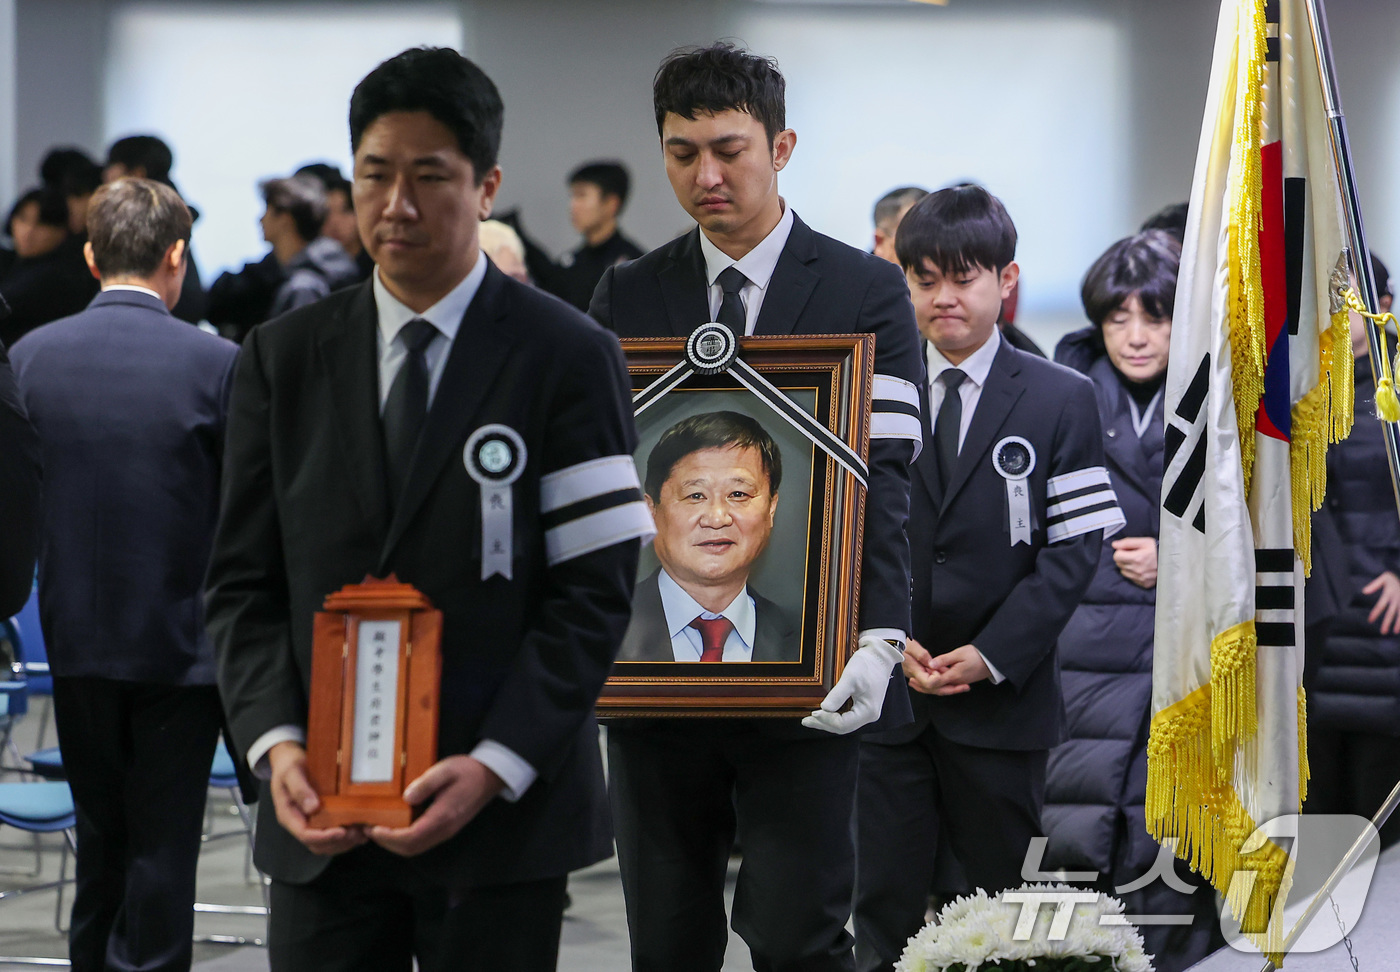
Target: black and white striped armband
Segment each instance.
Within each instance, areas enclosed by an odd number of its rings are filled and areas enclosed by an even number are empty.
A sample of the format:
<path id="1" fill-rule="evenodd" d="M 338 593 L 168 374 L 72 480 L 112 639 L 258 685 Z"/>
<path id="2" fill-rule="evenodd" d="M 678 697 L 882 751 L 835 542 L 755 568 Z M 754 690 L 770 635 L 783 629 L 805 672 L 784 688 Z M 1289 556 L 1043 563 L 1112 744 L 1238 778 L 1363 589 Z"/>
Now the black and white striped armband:
<path id="1" fill-rule="evenodd" d="M 645 543 L 656 534 L 652 518 L 642 498 L 641 487 L 632 457 L 627 455 L 615 455 L 583 462 L 543 476 L 540 481 L 541 507 L 547 563 L 552 566 L 623 541 L 640 538 Z"/>
<path id="2" fill-rule="evenodd" d="M 1048 478 L 1047 486 L 1047 543 L 1051 544 L 1076 537 L 1095 530 L 1103 530 L 1105 537 L 1111 536 L 1123 528 L 1126 522 L 1105 466 L 1094 466 Z"/>
<path id="3" fill-rule="evenodd" d="M 914 442 L 914 458 L 917 459 L 923 444 L 918 387 L 911 382 L 892 376 L 876 374 L 873 383 L 872 396 L 871 439 L 905 439 Z"/>

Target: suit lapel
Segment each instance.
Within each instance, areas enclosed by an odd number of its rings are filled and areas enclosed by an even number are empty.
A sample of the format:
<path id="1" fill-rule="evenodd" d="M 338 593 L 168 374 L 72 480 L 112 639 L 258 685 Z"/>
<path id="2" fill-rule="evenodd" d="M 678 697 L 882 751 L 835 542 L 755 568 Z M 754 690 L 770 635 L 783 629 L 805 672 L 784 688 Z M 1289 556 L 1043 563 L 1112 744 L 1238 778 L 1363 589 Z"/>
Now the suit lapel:
<path id="1" fill-rule="evenodd" d="M 1018 352 L 1003 340 L 994 359 L 986 384 L 982 390 L 970 425 L 962 445 L 953 475 L 949 477 L 949 488 L 943 499 L 943 509 L 947 507 L 966 483 L 988 450 L 1024 390 L 1024 385 L 1019 376 Z"/>
<path id="2" fill-rule="evenodd" d="M 933 446 L 931 409 L 928 383 L 923 381 L 920 388 L 920 417 L 924 446 L 913 466 L 913 478 L 921 483 L 932 501 L 934 510 L 940 509 L 942 504 L 942 491 L 938 481 L 938 472 L 936 450 Z M 926 345 L 920 345 L 926 350 Z"/>
<path id="3" fill-rule="evenodd" d="M 320 365 L 325 369 L 335 406 L 335 418 L 346 457 L 346 472 L 362 512 L 376 535 L 382 535 L 387 525 L 387 488 L 381 426 L 379 412 L 377 313 L 371 284 L 365 283 L 343 314 L 325 322 L 319 342 Z"/>
<path id="4" fill-rule="evenodd" d="M 681 240 L 671 260 L 658 271 L 657 275 L 673 336 L 687 336 L 697 327 L 710 321 L 708 290 L 697 228 Z"/>
<path id="5" fill-rule="evenodd" d="M 1146 454 L 1134 428 L 1128 392 L 1122 386 L 1106 357 L 1097 361 L 1088 373 L 1095 382 L 1101 415 L 1106 416 L 1104 423 L 1104 446 L 1106 459 L 1123 478 L 1134 485 L 1143 495 L 1152 495 L 1153 491 L 1148 485 L 1149 473 Z"/>
<path id="6" fill-rule="evenodd" d="M 458 450 L 469 425 L 489 393 L 516 338 L 504 321 L 510 309 L 504 276 L 490 263 L 479 289 L 468 308 L 454 340 L 407 475 L 401 500 L 394 514 L 381 555 L 381 572 L 394 548 L 421 507 L 449 458 Z"/>
<path id="7" fill-rule="evenodd" d="M 754 330 L 755 335 L 784 335 L 793 333 L 800 315 L 821 278 L 817 270 L 810 265 L 817 260 L 815 233 L 794 214 L 792 229 L 768 285 Z"/>

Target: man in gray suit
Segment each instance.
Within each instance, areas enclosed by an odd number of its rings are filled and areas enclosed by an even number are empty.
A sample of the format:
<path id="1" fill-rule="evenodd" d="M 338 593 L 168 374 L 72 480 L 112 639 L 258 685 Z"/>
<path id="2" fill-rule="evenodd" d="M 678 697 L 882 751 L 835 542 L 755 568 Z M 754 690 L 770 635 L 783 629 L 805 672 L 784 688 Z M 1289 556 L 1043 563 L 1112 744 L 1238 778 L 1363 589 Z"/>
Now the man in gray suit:
<path id="1" fill-rule="evenodd" d="M 748 587 L 749 572 L 770 541 L 782 475 L 781 456 L 776 442 L 754 418 L 728 410 L 692 415 L 666 430 L 650 453 L 646 469 L 645 500 L 658 529 L 653 547 L 662 567 L 638 584 L 632 618 L 618 661 L 732 662 L 797 662 L 800 650 L 800 628 L 784 610 Z"/>

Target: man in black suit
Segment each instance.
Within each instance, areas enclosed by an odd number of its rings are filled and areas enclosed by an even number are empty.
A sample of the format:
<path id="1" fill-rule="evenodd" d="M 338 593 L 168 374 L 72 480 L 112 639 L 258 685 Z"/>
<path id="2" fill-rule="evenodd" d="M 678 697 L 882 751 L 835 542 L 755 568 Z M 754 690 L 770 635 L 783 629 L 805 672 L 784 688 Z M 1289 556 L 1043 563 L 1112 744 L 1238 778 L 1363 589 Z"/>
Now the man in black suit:
<path id="1" fill-rule="evenodd" d="M 645 477 L 645 499 L 656 526 L 654 549 L 662 567 L 637 585 L 632 620 L 617 659 L 621 661 L 731 662 L 796 662 L 800 656 L 800 628 L 786 611 L 747 586 L 752 566 L 767 548 L 771 536 L 782 475 L 781 455 L 777 444 L 759 422 L 741 413 L 722 411 L 689 416 L 665 431 L 649 454 Z"/>
<path id="2" fill-rule="evenodd" d="M 1064 720 L 1054 643 L 1092 578 L 1103 536 L 1125 523 L 1103 464 L 1101 428 L 1092 385 L 1079 374 L 1012 347 L 997 331 L 1001 303 L 1016 283 L 1015 228 L 1000 202 L 980 187 L 964 185 L 938 191 L 915 204 L 899 227 L 896 246 L 928 352 L 929 384 L 923 391 L 926 441 L 915 468 L 909 527 L 913 564 L 913 627 L 903 667 L 913 693 L 914 723 L 862 739 L 857 820 L 858 859 L 855 910 L 857 964 L 861 970 L 891 970 L 909 937 L 922 927 L 941 827 L 973 885 L 993 893 L 1019 884 L 1028 842 L 1040 834 L 1047 750 L 1062 740 Z"/>
<path id="3" fill-rule="evenodd" d="M 0 617 L 8 617 L 18 612 L 28 599 L 32 588 L 38 544 L 41 469 L 39 444 L 20 397 L 5 346 L 0 342 L 0 454 L 6 458 L 0 465 L 0 519 L 6 539 L 0 546 Z M 0 319 L 9 313 L 0 297 Z"/>
<path id="4" fill-rule="evenodd" d="M 873 333 L 877 338 L 875 392 L 862 565 L 859 644 L 820 710 L 803 720 L 683 719 L 613 723 L 609 730 L 610 777 L 634 969 L 720 969 L 727 939 L 723 890 L 728 856 L 737 836 L 744 855 L 736 889 L 733 925 L 750 946 L 756 969 L 848 970 L 852 964 L 851 937 L 845 930 L 854 873 L 851 831 L 858 748 L 850 733 L 882 717 L 894 724 L 909 717 L 907 694 L 896 672 L 909 622 L 908 510 L 910 461 L 919 442 L 917 390 L 923 371 L 908 292 L 895 266 L 810 230 L 779 197 L 776 176 L 790 161 L 797 135 L 784 125 L 784 79 L 771 60 L 722 44 L 674 53 L 664 61 L 654 81 L 654 109 L 668 176 L 678 200 L 700 228 L 632 262 L 606 271 L 589 310 L 599 320 L 624 337 L 685 336 L 707 321 L 719 321 L 741 335 Z"/>
<path id="5" fill-rule="evenodd" d="M 77 888 L 69 937 L 73 969 L 178 970 L 190 967 L 196 867 L 210 767 L 221 722 L 212 646 L 203 628 L 203 586 L 217 514 L 227 401 L 237 347 L 177 320 L 170 312 L 181 292 L 192 219 L 175 191 L 151 180 L 125 179 L 99 189 L 89 204 L 87 258 L 103 288 L 85 311 L 37 329 L 16 344 L 12 355 L 21 391 L 42 443 L 45 472 L 39 579 L 40 611 L 54 682 L 54 718 L 77 813 Z"/>
<path id="6" fill-rule="evenodd" d="M 479 253 L 477 231 L 498 191 L 502 105 L 494 83 L 471 62 L 448 49 L 411 49 L 381 64 L 356 87 L 350 107 L 355 213 L 377 269 L 372 280 L 259 326 L 243 345 L 230 408 L 225 496 L 210 574 L 209 615 L 234 742 L 266 781 L 255 856 L 271 878 L 270 957 L 273 970 L 424 969 L 554 969 L 568 872 L 610 855 L 610 831 L 593 708 L 627 624 L 641 537 L 652 534 L 631 456 L 636 444 L 624 363 L 616 340 L 573 308 L 505 277 Z M 403 798 L 423 811 L 407 828 L 309 826 L 320 801 L 306 777 L 305 739 L 313 613 L 341 586 L 391 574 L 421 590 L 443 614 L 439 761 L 407 787 Z M 503 491 L 514 514 L 502 519 L 483 501 Z"/>

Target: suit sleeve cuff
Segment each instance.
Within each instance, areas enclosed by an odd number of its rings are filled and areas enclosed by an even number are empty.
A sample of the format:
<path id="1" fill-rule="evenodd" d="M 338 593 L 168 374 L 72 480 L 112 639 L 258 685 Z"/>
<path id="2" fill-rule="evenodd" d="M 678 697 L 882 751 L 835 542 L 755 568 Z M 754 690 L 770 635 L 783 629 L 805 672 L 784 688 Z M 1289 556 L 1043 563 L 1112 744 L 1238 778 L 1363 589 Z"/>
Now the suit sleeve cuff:
<path id="1" fill-rule="evenodd" d="M 990 680 L 993 685 L 1001 684 L 1006 678 L 984 653 L 978 650 L 979 655 L 986 666 L 990 674 Z"/>
<path id="2" fill-rule="evenodd" d="M 537 771 L 514 751 L 496 741 L 487 739 L 478 743 L 469 755 L 494 772 L 506 785 L 500 796 L 508 802 L 517 802 L 537 778 Z"/>
<path id="3" fill-rule="evenodd" d="M 859 639 L 871 637 L 887 641 L 896 641 L 902 644 L 907 644 L 907 636 L 904 630 L 892 628 L 870 628 L 859 631 Z"/>
<path id="4" fill-rule="evenodd" d="M 261 735 L 247 751 L 247 763 L 256 777 L 268 781 L 271 777 L 270 761 L 266 757 L 271 748 L 279 743 L 289 741 L 304 745 L 306 740 L 305 730 L 298 726 L 289 724 L 275 727 Z"/>

